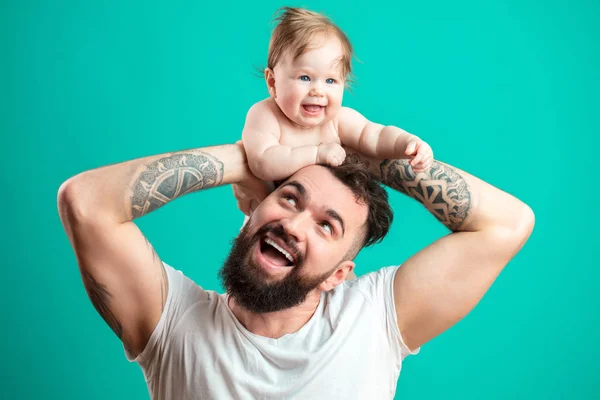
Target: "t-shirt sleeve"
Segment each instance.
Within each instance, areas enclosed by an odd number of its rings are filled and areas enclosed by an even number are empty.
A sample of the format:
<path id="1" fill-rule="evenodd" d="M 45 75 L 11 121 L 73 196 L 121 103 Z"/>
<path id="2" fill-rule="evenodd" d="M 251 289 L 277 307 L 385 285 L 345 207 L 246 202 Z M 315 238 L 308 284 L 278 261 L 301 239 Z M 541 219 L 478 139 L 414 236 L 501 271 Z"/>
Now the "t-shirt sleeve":
<path id="1" fill-rule="evenodd" d="M 153 368 L 157 363 L 170 333 L 176 325 L 183 314 L 195 303 L 208 296 L 204 290 L 180 271 L 173 268 L 167 264 L 163 263 L 168 281 L 168 293 L 164 309 L 160 318 L 143 351 L 137 357 L 133 357 L 125 348 L 125 355 L 130 362 L 137 362 L 144 369 L 147 379 L 151 379 L 154 373 Z"/>
<path id="2" fill-rule="evenodd" d="M 382 310 L 383 318 L 386 333 L 392 349 L 398 351 L 401 360 L 410 355 L 415 355 L 420 352 L 420 347 L 412 351 L 408 347 L 405 343 L 398 328 L 397 314 L 395 306 L 393 285 L 395 274 L 399 268 L 399 266 L 384 267 L 379 270 L 362 276 L 357 279 L 357 287 L 371 299 L 378 310 Z"/>

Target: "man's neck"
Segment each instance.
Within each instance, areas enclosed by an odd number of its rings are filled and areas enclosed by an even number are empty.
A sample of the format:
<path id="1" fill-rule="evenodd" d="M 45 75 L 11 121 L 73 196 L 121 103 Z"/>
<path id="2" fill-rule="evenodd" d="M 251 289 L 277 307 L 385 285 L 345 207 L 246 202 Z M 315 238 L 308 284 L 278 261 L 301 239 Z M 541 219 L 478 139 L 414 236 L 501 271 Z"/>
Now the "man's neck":
<path id="1" fill-rule="evenodd" d="M 299 305 L 285 310 L 268 313 L 252 313 L 237 303 L 233 297 L 228 297 L 228 304 L 235 316 L 246 329 L 257 335 L 277 339 L 287 334 L 294 333 L 301 329 L 310 319 L 316 310 L 319 304 L 321 295 L 319 291 L 315 290 L 307 296 L 305 301 Z"/>

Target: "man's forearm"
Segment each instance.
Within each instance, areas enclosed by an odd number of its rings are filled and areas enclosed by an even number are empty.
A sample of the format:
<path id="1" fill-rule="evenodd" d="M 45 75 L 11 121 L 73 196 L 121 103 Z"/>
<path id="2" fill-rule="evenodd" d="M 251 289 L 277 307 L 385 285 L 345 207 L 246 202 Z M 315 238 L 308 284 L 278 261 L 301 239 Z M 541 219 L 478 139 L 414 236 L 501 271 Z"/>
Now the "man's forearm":
<path id="1" fill-rule="evenodd" d="M 231 144 L 190 150 L 151 156 L 108 166 L 84 172 L 68 180 L 61 189 L 61 193 L 67 191 L 72 204 L 77 205 L 77 213 L 86 218 L 110 218 L 118 222 L 125 222 L 144 215 L 185 194 L 223 184 L 236 183 L 243 179 L 248 172 L 245 155 L 241 144 Z"/>
<path id="2" fill-rule="evenodd" d="M 426 171 L 419 173 L 415 173 L 408 160 L 386 160 L 378 162 L 378 170 L 373 170 L 377 177 L 386 185 L 418 201 L 443 224 L 452 231 L 460 231 L 471 210 L 473 198 L 471 189 L 463 174 L 456 169 L 438 161 L 434 161 L 431 167 Z"/>
<path id="3" fill-rule="evenodd" d="M 459 169 L 435 160 L 432 165 L 427 171 L 415 173 L 408 160 L 399 159 L 391 160 L 380 160 L 363 156 L 349 149 L 351 157 L 359 158 L 368 165 L 375 177 L 388 186 L 420 202 L 442 223 L 452 231 L 476 231 L 489 227 L 499 227 L 512 229 L 520 227 L 524 217 L 532 212 L 526 205 L 514 197 Z"/>

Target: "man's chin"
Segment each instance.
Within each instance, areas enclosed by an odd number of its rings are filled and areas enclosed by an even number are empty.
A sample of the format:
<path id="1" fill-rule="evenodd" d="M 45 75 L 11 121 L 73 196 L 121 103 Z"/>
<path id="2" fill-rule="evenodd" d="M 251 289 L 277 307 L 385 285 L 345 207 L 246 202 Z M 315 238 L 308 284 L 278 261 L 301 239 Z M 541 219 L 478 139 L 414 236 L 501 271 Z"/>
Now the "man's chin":
<path id="1" fill-rule="evenodd" d="M 303 264 L 302 259 L 298 259 L 298 265 L 294 267 L 280 267 L 284 273 L 270 271 L 266 268 L 264 263 L 268 257 L 261 260 L 260 253 L 260 238 L 266 233 L 264 227 L 251 237 L 246 232 L 242 232 L 234 241 L 231 251 L 219 273 L 224 287 L 229 294 L 242 307 L 254 313 L 274 312 L 291 308 L 300 304 L 306 299 L 307 294 L 316 288 L 326 277 L 315 277 L 311 278 L 298 276 Z"/>

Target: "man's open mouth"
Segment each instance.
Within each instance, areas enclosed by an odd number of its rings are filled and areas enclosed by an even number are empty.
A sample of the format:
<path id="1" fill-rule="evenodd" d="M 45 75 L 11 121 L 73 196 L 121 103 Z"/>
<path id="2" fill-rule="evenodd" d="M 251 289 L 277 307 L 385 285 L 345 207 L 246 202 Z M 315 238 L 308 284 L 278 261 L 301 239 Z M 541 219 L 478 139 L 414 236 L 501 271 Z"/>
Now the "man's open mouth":
<path id="1" fill-rule="evenodd" d="M 274 264 L 278 266 L 285 267 L 293 267 L 295 263 L 295 259 L 291 252 L 283 247 L 283 245 L 268 237 L 266 237 L 261 240 L 260 245 L 260 250 L 264 257 L 265 257 Z"/>

